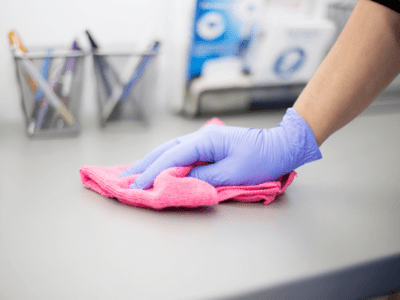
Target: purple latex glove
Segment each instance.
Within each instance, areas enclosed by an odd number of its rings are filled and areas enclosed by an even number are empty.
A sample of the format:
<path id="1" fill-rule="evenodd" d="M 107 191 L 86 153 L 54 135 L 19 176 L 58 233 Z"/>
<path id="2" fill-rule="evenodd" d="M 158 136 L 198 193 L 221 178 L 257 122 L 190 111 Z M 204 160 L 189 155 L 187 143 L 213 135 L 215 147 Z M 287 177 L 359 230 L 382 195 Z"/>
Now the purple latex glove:
<path id="1" fill-rule="evenodd" d="M 160 172 L 170 167 L 190 165 L 196 161 L 211 162 L 212 164 L 194 167 L 188 176 L 200 179 L 214 186 L 245 185 L 255 185 L 274 180 L 292 171 L 303 164 L 322 158 L 312 130 L 306 122 L 293 108 L 289 108 L 282 121 L 277 127 L 270 129 L 263 129 L 243 128 L 213 125 L 206 126 L 198 131 L 172 140 L 156 148 L 120 174 L 120 178 L 128 175 L 142 173 L 130 187 L 136 189 L 149 189 Z"/>

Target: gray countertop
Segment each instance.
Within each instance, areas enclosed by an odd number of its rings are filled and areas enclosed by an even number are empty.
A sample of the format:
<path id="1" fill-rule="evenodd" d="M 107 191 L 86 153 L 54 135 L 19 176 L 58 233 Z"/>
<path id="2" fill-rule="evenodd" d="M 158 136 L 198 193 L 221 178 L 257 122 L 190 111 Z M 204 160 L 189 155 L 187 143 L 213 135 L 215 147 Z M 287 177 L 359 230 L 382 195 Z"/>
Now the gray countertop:
<path id="1" fill-rule="evenodd" d="M 102 131 L 92 119 L 83 122 L 81 135 L 72 139 L 32 140 L 26 137 L 23 124 L 0 124 L 0 299 L 218 299 L 222 298 L 299 299 L 356 299 L 377 295 L 400 287 L 400 187 L 398 174 L 400 165 L 400 102 L 391 97 L 375 103 L 350 124 L 332 136 L 321 148 L 324 159 L 298 168 L 298 175 L 287 191 L 271 204 L 226 202 L 215 206 L 195 209 L 167 209 L 159 211 L 127 206 L 82 187 L 78 171 L 82 165 L 98 165 L 109 166 L 127 164 L 137 160 L 158 145 L 172 138 L 197 130 L 207 118 L 189 119 L 160 112 L 153 117 L 149 127 L 107 128 Z M 277 126 L 285 111 L 279 111 L 220 117 L 227 125 L 263 128 Z"/>

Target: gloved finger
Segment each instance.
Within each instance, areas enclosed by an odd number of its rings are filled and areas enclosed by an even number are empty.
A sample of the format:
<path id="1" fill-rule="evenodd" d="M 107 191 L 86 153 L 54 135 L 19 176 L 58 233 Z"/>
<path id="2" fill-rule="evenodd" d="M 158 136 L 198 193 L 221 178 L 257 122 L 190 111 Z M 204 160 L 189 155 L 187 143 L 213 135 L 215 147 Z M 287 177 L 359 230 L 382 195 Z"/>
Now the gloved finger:
<path id="1" fill-rule="evenodd" d="M 130 167 L 122 172 L 119 176 L 119 178 L 135 174 L 143 173 L 151 164 L 165 152 L 174 147 L 180 143 L 178 139 L 173 139 L 159 146 L 158 147 L 151 151 L 142 158 L 136 162 Z"/>
<path id="2" fill-rule="evenodd" d="M 153 184 L 155 179 L 159 173 L 166 169 L 173 167 L 182 166 L 186 166 L 190 165 L 199 160 L 199 153 L 195 142 L 190 142 L 186 143 L 182 143 L 176 146 L 165 152 L 148 167 L 135 181 L 129 188 L 148 190 Z"/>
<path id="3" fill-rule="evenodd" d="M 197 138 L 198 132 L 193 132 L 195 133 L 190 133 L 185 135 L 178 138 L 173 139 L 159 146 L 144 156 L 143 158 L 136 162 L 130 167 L 119 174 L 119 178 L 135 174 L 143 173 L 155 160 L 165 152 L 177 145 L 183 142 L 195 140 Z"/>

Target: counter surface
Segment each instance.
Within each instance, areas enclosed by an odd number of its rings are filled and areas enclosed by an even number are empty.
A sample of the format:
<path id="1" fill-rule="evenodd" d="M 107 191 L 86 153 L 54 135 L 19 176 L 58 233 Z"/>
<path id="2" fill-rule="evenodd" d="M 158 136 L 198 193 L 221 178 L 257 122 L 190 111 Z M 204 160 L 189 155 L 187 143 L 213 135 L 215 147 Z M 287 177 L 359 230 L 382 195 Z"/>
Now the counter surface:
<path id="1" fill-rule="evenodd" d="M 172 138 L 197 130 L 207 119 L 189 119 L 160 112 L 153 118 L 149 127 L 113 128 L 100 129 L 95 121 L 84 121 L 81 134 L 75 138 L 44 140 L 32 140 L 25 136 L 23 124 L 0 124 L 0 299 L 168 299 L 272 298 L 281 299 L 355 299 L 377 295 L 400 287 L 400 187 L 398 174 L 400 165 L 400 102 L 393 98 L 376 102 L 349 125 L 332 136 L 321 148 L 324 159 L 298 168 L 298 175 L 288 190 L 271 204 L 226 202 L 215 206 L 195 209 L 167 209 L 159 211 L 128 206 L 84 188 L 80 182 L 79 169 L 82 165 L 98 165 L 109 166 L 127 164 L 137 160 L 158 145 Z M 227 125 L 262 128 L 277 126 L 285 111 L 279 111 L 220 117 Z"/>

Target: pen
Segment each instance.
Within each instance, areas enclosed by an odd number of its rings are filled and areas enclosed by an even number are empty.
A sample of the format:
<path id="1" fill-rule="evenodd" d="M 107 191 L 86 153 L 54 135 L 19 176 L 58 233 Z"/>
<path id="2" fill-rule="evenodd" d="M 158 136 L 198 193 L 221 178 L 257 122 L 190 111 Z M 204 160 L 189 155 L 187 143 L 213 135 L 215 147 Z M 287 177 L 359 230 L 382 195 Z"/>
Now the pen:
<path id="1" fill-rule="evenodd" d="M 36 91 L 35 96 L 33 113 L 32 111 L 30 122 L 27 129 L 28 135 L 33 135 L 36 126 L 40 120 L 40 114 L 41 108 L 43 105 L 42 100 L 41 102 L 43 95 L 43 90 L 40 86 Z M 41 72 L 41 75 L 44 80 L 46 80 L 48 76 L 48 72 L 51 64 L 51 60 L 50 55 L 52 51 L 52 49 L 47 49 L 46 52 L 46 56 L 43 61 Z"/>
<path id="2" fill-rule="evenodd" d="M 42 70 L 42 76 L 46 81 L 48 74 L 49 69 L 51 62 L 51 60 L 50 55 L 52 51 L 52 49 L 47 49 L 46 52 L 46 56 L 43 61 Z M 43 96 L 43 90 L 40 86 L 36 93 L 35 97 L 35 101 L 40 101 Z"/>
<path id="3" fill-rule="evenodd" d="M 68 97 L 71 89 L 75 62 L 76 58 L 74 57 L 69 57 L 66 64 L 66 70 L 64 75 L 63 78 L 62 95 L 63 97 L 62 102 L 63 100 L 64 104 L 68 105 Z M 80 50 L 80 49 L 76 41 L 73 41 L 72 51 Z"/>
<path id="4" fill-rule="evenodd" d="M 54 113 L 54 109 L 49 103 L 48 98 L 43 98 L 41 109 L 39 113 L 38 128 L 46 128 L 51 127 L 52 122 L 51 121 L 53 117 Z M 49 78 L 49 85 L 52 90 L 58 95 L 56 88 L 58 87 L 60 78 L 62 73 L 62 71 L 65 65 L 66 58 L 63 56 L 60 58 L 55 60 L 53 64 L 51 72 Z M 67 55 L 68 51 L 64 54 Z"/>
<path id="5" fill-rule="evenodd" d="M 62 101 L 67 108 L 69 105 L 69 97 L 73 81 L 73 77 L 76 65 L 76 57 L 71 56 L 66 59 L 65 70 L 62 78 L 60 91 L 56 91 L 58 95 L 59 93 L 62 97 Z M 63 128 L 65 124 L 63 119 L 57 114 L 54 119 L 51 123 L 56 125 L 55 126 L 59 129 Z M 77 41 L 74 41 L 70 50 L 75 51 L 80 50 Z"/>
<path id="6" fill-rule="evenodd" d="M 156 41 L 150 48 L 149 53 L 142 57 L 142 58 L 130 79 L 121 89 L 114 89 L 109 101 L 106 102 L 103 109 L 102 116 L 104 120 L 108 120 L 113 113 L 114 109 L 118 109 L 119 103 L 122 103 L 129 95 L 131 91 L 140 79 L 142 75 L 158 51 L 160 46 L 160 42 Z"/>
<path id="7" fill-rule="evenodd" d="M 123 100 L 127 98 L 130 92 L 139 80 L 146 69 L 152 60 L 159 49 L 160 44 L 157 40 L 151 48 L 150 53 L 144 56 L 138 65 L 138 66 L 135 71 L 130 80 L 124 87 L 124 89 L 123 93 L 120 98 Z"/>

